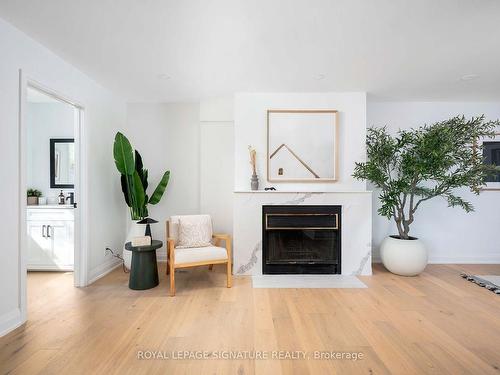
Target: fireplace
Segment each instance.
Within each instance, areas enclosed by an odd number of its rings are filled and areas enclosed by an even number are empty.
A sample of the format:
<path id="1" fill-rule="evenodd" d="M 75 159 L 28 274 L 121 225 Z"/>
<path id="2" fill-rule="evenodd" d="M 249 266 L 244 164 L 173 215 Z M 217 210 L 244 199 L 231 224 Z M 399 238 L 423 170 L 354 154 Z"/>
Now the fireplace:
<path id="1" fill-rule="evenodd" d="M 263 261 L 263 274 L 341 274 L 341 206 L 335 205 L 323 205 L 273 206 L 263 205 L 262 209 Z"/>

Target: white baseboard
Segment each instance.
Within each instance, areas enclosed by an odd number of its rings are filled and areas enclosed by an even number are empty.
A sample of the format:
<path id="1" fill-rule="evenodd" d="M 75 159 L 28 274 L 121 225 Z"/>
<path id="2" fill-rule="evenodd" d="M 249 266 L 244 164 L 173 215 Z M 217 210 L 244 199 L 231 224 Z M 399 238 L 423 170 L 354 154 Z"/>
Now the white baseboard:
<path id="1" fill-rule="evenodd" d="M 71 266 L 64 267 L 60 267 L 56 265 L 28 265 L 27 268 L 28 271 L 52 271 L 71 272 L 75 269 Z"/>
<path id="2" fill-rule="evenodd" d="M 493 255 L 473 256 L 430 256 L 428 263 L 431 264 L 500 264 L 500 254 L 491 254 Z M 372 256 L 372 263 L 382 263 L 379 256 Z"/>
<path id="3" fill-rule="evenodd" d="M 19 308 L 16 308 L 0 316 L 0 337 L 1 337 L 7 334 L 18 327 L 23 323 L 21 315 L 21 312 Z"/>
<path id="4" fill-rule="evenodd" d="M 118 267 L 123 263 L 119 260 L 113 260 L 113 261 L 106 263 L 94 268 L 94 269 L 90 271 L 89 275 L 89 279 L 87 285 L 90 285 L 99 279 L 110 273 L 112 271 Z"/>

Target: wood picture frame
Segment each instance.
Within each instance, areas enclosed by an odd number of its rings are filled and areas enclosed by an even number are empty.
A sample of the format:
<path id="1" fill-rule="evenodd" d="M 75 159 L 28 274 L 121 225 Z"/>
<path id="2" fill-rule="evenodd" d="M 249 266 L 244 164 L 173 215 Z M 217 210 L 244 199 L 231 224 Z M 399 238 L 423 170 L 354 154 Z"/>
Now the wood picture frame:
<path id="1" fill-rule="evenodd" d="M 307 110 L 299 109 L 269 109 L 267 113 L 267 181 L 272 182 L 336 182 L 338 178 L 339 149 L 338 140 L 339 134 L 338 111 L 331 109 Z M 280 152 L 286 156 L 279 156 Z"/>

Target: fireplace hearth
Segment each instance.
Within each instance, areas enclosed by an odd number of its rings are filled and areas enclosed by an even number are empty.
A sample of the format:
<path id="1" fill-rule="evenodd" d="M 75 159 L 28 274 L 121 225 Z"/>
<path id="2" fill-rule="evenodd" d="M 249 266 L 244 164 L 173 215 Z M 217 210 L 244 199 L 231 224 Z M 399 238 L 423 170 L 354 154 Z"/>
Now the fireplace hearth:
<path id="1" fill-rule="evenodd" d="M 341 206 L 335 205 L 302 205 L 294 206 L 288 205 L 278 206 L 274 205 L 270 206 L 264 205 L 262 209 L 263 261 L 263 274 L 341 274 Z"/>

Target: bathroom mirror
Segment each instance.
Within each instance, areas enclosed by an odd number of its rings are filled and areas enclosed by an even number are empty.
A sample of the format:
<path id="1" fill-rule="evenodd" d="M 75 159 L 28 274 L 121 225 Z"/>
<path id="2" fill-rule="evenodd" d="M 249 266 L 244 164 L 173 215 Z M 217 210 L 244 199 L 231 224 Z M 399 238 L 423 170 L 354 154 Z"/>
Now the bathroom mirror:
<path id="1" fill-rule="evenodd" d="M 268 150 L 267 163 L 268 181 L 273 182 L 333 182 L 337 180 L 338 148 L 337 110 L 267 110 L 267 116 Z"/>
<path id="2" fill-rule="evenodd" d="M 63 139 L 50 139 L 50 188 L 74 188 L 75 164 L 75 158 L 74 139 L 70 138 Z"/>

